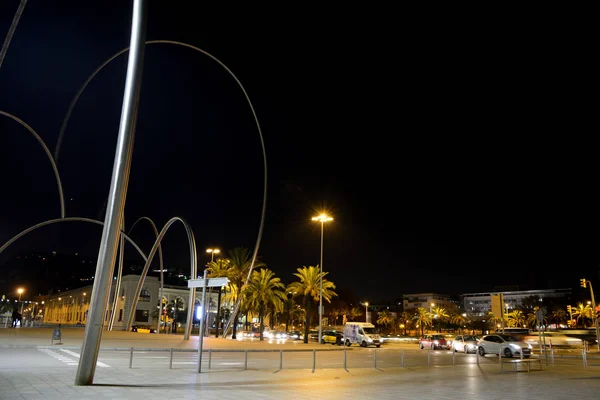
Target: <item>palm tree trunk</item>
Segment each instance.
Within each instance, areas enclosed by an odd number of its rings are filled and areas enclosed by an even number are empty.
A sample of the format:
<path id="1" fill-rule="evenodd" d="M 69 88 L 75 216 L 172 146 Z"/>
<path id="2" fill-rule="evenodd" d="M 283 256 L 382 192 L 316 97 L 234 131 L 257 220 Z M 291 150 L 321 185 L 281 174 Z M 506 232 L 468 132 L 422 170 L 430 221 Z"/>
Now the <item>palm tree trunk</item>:
<path id="1" fill-rule="evenodd" d="M 303 341 L 305 344 L 308 343 L 309 335 L 309 329 L 311 317 L 311 300 L 309 296 L 306 296 L 306 314 L 304 334 L 304 339 Z"/>
<path id="2" fill-rule="evenodd" d="M 260 333 L 259 340 L 262 341 L 264 340 L 264 334 L 263 336 L 264 330 L 264 311 L 260 310 L 262 311 L 259 311 L 260 330 Z"/>
<path id="3" fill-rule="evenodd" d="M 236 310 L 236 313 L 232 321 L 232 339 L 236 340 L 237 325 L 237 321 L 239 312 L 239 308 L 237 312 Z"/>

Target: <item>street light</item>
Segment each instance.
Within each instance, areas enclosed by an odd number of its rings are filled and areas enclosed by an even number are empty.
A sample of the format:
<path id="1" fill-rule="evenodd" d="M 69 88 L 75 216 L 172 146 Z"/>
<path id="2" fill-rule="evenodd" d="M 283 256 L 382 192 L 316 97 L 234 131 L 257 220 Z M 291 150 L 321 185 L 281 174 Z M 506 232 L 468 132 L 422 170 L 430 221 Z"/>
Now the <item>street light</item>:
<path id="1" fill-rule="evenodd" d="M 19 296 L 19 303 L 21 303 L 21 314 L 23 314 L 23 303 L 21 301 L 21 296 L 24 291 L 24 289 L 23 288 L 19 288 L 18 287 L 17 292 Z"/>
<path id="2" fill-rule="evenodd" d="M 332 221 L 333 217 L 329 217 L 325 214 L 321 214 L 316 217 L 312 217 L 312 221 L 317 221 L 321 223 L 321 234 L 320 257 L 320 283 L 319 306 L 319 328 L 318 343 L 322 343 L 322 317 L 323 311 L 322 300 L 323 290 L 322 286 L 323 268 L 323 241 L 324 223 Z"/>
<path id="3" fill-rule="evenodd" d="M 365 307 L 365 322 L 368 322 L 368 307 L 369 303 L 367 302 L 364 303 Z"/>
<path id="4" fill-rule="evenodd" d="M 210 249 L 210 248 L 206 250 L 206 252 L 211 254 L 211 263 L 212 263 L 214 258 L 214 254 L 219 254 L 220 252 L 220 250 L 218 249 Z"/>

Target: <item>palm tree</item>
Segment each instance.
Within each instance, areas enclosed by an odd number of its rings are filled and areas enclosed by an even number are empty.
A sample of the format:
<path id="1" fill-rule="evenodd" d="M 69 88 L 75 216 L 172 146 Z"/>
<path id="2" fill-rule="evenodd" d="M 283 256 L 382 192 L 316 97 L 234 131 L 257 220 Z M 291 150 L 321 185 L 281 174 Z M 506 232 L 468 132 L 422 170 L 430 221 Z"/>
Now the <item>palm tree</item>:
<path id="1" fill-rule="evenodd" d="M 286 299 L 285 286 L 275 275 L 270 269 L 266 269 L 254 270 L 248 283 L 244 288 L 243 292 L 249 307 L 256 310 L 258 314 L 260 325 L 260 340 L 263 341 L 264 323 L 264 317 L 269 311 L 273 316 L 275 311 L 283 308 L 283 303 Z"/>
<path id="2" fill-rule="evenodd" d="M 209 278 L 228 277 L 231 261 L 226 258 L 220 258 L 215 261 L 208 262 L 207 268 L 208 276 Z M 221 304 L 222 288 L 218 288 L 217 312 L 216 321 L 216 336 L 218 339 L 219 333 L 219 327 L 222 322 L 221 313 Z"/>
<path id="3" fill-rule="evenodd" d="M 445 308 L 437 306 L 432 309 L 432 314 L 433 312 L 432 319 L 435 317 L 439 320 L 439 332 L 441 332 L 441 326 L 442 320 L 443 320 L 449 317 L 449 315 L 445 309 Z M 432 325 L 433 327 L 433 323 L 432 321 Z"/>
<path id="4" fill-rule="evenodd" d="M 453 314 L 450 318 L 451 323 L 457 325 L 459 329 L 459 333 L 463 333 L 462 332 L 463 327 L 467 324 L 468 318 L 459 313 L 455 313 L 457 314 Z"/>
<path id="5" fill-rule="evenodd" d="M 429 326 L 430 325 L 432 321 L 430 313 L 424 308 L 419 307 L 416 314 L 414 318 L 419 325 L 421 329 L 421 336 L 425 335 L 424 334 L 424 330 L 425 326 Z"/>
<path id="6" fill-rule="evenodd" d="M 311 305 L 313 300 L 319 301 L 321 290 L 321 280 L 322 282 L 322 298 L 330 303 L 332 297 L 337 296 L 333 289 L 335 289 L 335 284 L 325 279 L 325 276 L 329 273 L 322 273 L 319 267 L 310 266 L 306 267 L 298 268 L 294 275 L 301 280 L 298 282 L 293 282 L 288 285 L 287 292 L 295 293 L 300 296 L 304 296 L 304 300 L 306 312 L 306 317 L 304 331 L 304 343 L 308 343 L 311 314 Z"/>
<path id="7" fill-rule="evenodd" d="M 406 311 L 403 311 L 397 315 L 396 321 L 395 323 L 396 327 L 403 329 L 403 333 L 405 337 L 407 334 L 407 330 L 410 326 L 412 322 L 414 316 L 410 313 Z"/>
<path id="8" fill-rule="evenodd" d="M 509 327 L 518 327 L 523 326 L 523 325 L 528 323 L 528 319 L 523 312 L 517 309 L 516 309 L 511 312 L 507 314 L 508 324 Z M 535 320 L 535 313 L 533 313 L 534 318 Z"/>
<path id="9" fill-rule="evenodd" d="M 578 303 L 577 307 L 573 308 L 572 314 L 576 318 L 577 324 L 579 324 L 580 320 L 585 327 L 585 320 L 588 319 L 592 319 L 593 321 L 593 311 L 590 305 L 585 305 L 584 307 L 583 303 Z"/>
<path id="10" fill-rule="evenodd" d="M 562 323 L 566 322 L 568 318 L 567 313 L 564 309 L 560 308 L 553 310 L 551 314 L 551 321 L 553 321 L 557 326 Z"/>
<path id="11" fill-rule="evenodd" d="M 235 302 L 237 302 L 242 288 L 248 275 L 249 270 L 252 263 L 248 249 L 239 247 L 229 251 L 229 259 L 230 261 L 227 276 L 230 282 L 230 287 L 232 290 L 232 298 L 235 297 Z M 232 330 L 232 339 L 236 339 L 237 323 L 240 312 L 239 307 L 238 309 L 233 317 Z M 263 262 L 256 260 L 254 266 L 256 268 L 261 268 L 267 265 Z"/>
<path id="12" fill-rule="evenodd" d="M 385 310 L 383 311 L 378 313 L 377 323 L 386 327 L 390 325 L 394 322 L 394 318 L 390 311 L 389 310 Z"/>

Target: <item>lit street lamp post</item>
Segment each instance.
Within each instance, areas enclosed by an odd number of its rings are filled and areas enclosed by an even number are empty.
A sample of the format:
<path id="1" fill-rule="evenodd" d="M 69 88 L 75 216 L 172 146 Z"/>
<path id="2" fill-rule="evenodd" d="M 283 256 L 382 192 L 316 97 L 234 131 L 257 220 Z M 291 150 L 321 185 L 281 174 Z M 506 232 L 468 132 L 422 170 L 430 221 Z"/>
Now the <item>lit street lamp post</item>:
<path id="1" fill-rule="evenodd" d="M 312 218 L 313 221 L 319 221 L 321 224 L 321 233 L 320 256 L 320 283 L 319 306 L 319 326 L 318 343 L 322 343 L 322 320 L 323 308 L 322 304 L 323 290 L 322 286 L 323 272 L 323 241 L 324 223 L 334 220 L 323 213 L 317 217 Z"/>
<path id="2" fill-rule="evenodd" d="M 369 303 L 367 302 L 364 303 L 365 307 L 365 322 L 369 322 L 368 319 L 368 307 Z"/>

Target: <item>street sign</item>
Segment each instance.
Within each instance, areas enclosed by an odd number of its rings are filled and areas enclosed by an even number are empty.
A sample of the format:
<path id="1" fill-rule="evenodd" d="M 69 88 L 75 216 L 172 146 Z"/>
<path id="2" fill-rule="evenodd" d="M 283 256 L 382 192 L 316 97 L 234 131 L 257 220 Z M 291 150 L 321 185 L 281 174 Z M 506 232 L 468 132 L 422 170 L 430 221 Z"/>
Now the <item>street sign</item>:
<path id="1" fill-rule="evenodd" d="M 227 277 L 219 277 L 221 278 L 199 279 L 192 279 L 188 280 L 188 288 L 211 287 L 219 287 L 227 285 L 229 281 Z M 206 285 L 204 284 L 206 280 Z"/>

